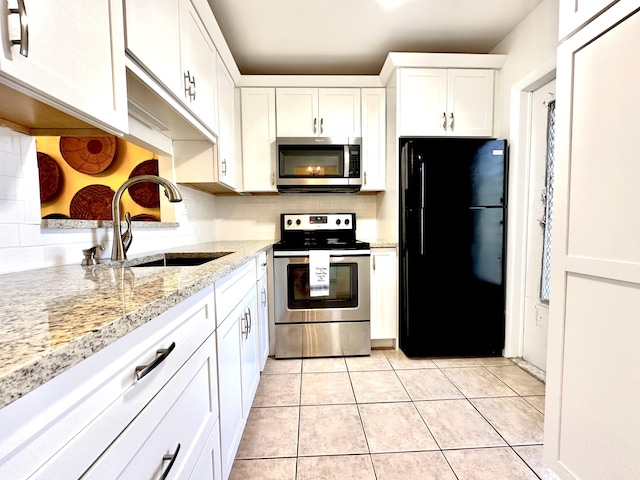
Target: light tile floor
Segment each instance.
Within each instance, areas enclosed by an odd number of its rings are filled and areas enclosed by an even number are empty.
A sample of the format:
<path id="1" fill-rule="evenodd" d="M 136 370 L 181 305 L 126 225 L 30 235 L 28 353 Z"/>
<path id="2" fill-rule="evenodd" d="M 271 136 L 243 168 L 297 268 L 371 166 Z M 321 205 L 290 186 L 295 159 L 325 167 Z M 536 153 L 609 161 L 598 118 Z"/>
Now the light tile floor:
<path id="1" fill-rule="evenodd" d="M 231 474 L 231 480 L 320 480 L 329 479 L 368 480 L 536 480 L 555 480 L 559 478 L 543 465 L 542 454 L 545 385 L 507 358 L 408 359 L 400 350 L 375 350 L 367 357 L 277 360 L 269 358 L 263 372 Z"/>

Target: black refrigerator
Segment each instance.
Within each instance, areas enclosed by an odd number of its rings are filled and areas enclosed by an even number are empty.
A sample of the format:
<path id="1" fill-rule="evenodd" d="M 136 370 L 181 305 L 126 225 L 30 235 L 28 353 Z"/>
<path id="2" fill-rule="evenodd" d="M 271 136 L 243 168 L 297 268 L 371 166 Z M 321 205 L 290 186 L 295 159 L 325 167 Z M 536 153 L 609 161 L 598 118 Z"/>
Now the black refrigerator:
<path id="1" fill-rule="evenodd" d="M 400 330 L 400 347 L 407 356 L 482 356 L 501 355 L 504 346 L 505 310 L 504 270 L 505 248 L 507 144 L 505 140 L 430 138 L 402 138 L 400 142 Z"/>

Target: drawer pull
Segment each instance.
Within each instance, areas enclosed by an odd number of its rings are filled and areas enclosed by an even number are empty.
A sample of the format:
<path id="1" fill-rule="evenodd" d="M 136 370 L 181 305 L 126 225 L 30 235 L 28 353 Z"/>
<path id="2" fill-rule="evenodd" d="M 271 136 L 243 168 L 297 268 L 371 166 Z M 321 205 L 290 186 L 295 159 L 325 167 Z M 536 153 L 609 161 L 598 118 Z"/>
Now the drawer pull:
<path id="1" fill-rule="evenodd" d="M 181 447 L 180 443 L 179 442 L 173 454 L 164 455 L 163 457 L 163 461 L 170 461 L 170 462 L 167 467 L 162 473 L 160 480 L 165 480 L 173 466 Z"/>
<path id="2" fill-rule="evenodd" d="M 158 349 L 156 352 L 158 356 L 149 364 L 136 367 L 136 380 L 140 380 L 149 373 L 153 370 L 165 360 L 173 350 L 175 347 L 175 342 L 173 342 L 168 348 L 164 349 Z"/>

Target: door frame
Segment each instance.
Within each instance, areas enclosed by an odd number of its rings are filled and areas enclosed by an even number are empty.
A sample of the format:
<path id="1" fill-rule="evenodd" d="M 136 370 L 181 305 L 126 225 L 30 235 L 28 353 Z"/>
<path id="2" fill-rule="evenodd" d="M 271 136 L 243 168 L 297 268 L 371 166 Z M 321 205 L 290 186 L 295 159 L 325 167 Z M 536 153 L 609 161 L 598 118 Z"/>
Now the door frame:
<path id="1" fill-rule="evenodd" d="M 532 98 L 533 92 L 556 77 L 556 58 L 553 57 L 511 87 L 510 128 L 510 140 L 508 185 L 506 272 L 505 337 L 504 357 L 522 357 L 524 338 L 524 328 L 527 244 L 528 240 L 529 211 L 531 158 L 530 151 L 530 133 Z"/>

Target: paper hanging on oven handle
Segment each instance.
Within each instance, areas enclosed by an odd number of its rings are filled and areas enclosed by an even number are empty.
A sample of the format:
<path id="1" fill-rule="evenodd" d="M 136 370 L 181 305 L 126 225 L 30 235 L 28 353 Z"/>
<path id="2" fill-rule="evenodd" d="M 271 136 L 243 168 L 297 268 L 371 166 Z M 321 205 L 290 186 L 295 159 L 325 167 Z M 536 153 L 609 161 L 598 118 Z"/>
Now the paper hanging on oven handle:
<path id="1" fill-rule="evenodd" d="M 330 251 L 318 250 L 309 251 L 309 275 L 310 297 L 328 296 L 330 293 Z"/>

